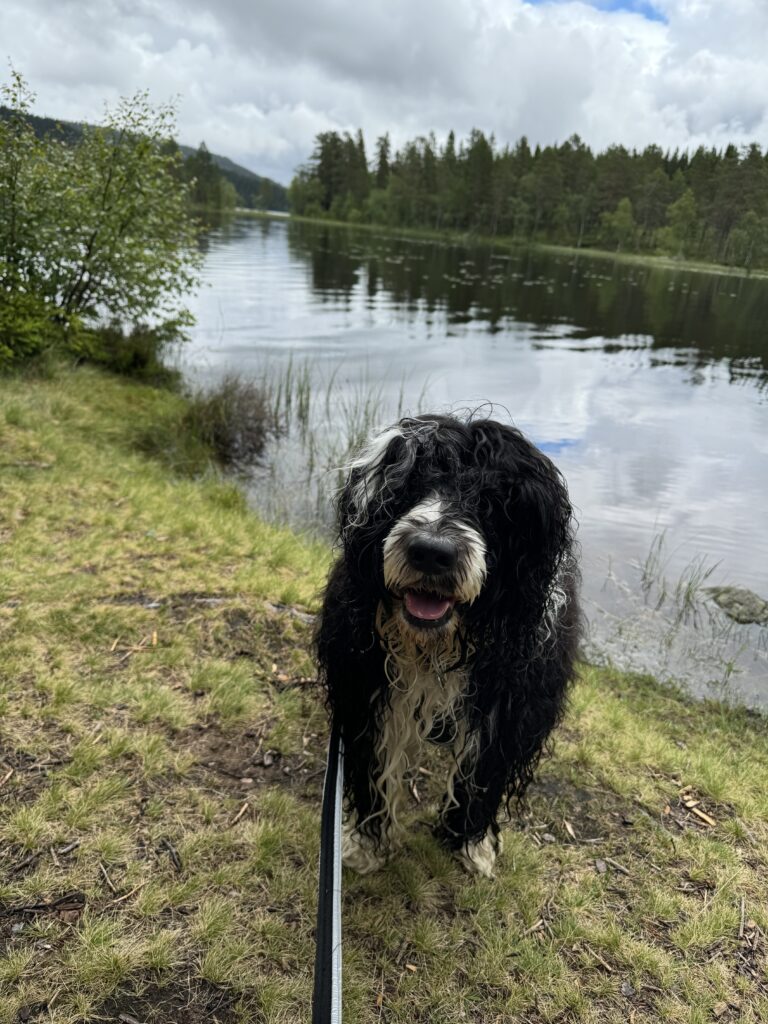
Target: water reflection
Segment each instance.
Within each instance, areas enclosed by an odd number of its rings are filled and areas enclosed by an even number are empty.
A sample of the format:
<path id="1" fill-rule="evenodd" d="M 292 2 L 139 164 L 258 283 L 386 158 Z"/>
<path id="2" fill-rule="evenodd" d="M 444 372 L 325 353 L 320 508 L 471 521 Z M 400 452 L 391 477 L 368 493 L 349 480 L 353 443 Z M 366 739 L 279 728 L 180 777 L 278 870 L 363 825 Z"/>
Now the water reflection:
<path id="1" fill-rule="evenodd" d="M 328 514 L 328 491 L 336 476 L 317 471 L 322 448 L 341 458 L 336 439 L 359 414 L 360 395 L 375 395 L 370 417 L 386 423 L 401 409 L 413 412 L 493 402 L 558 462 L 579 512 L 585 592 L 593 629 L 592 656 L 606 653 L 620 664 L 687 681 L 701 692 L 711 683 L 735 683 L 752 703 L 768 703 L 767 630 L 736 627 L 705 605 L 681 614 L 675 594 L 704 558 L 714 584 L 735 583 L 768 596 L 768 535 L 758 527 L 768 503 L 768 351 L 763 326 L 768 318 L 768 282 L 538 252 L 515 252 L 384 237 L 358 230 L 270 221 L 237 221 L 211 234 L 204 271 L 207 284 L 196 298 L 197 329 L 182 358 L 188 373 L 207 377 L 235 369 L 251 375 L 307 365 L 312 375 L 313 411 L 303 442 L 283 445 L 255 485 L 254 501 L 265 514 L 303 526 Z M 644 586 L 648 553 L 663 534 L 665 546 L 651 586 Z"/>
<path id="2" fill-rule="evenodd" d="M 371 301 L 383 290 L 392 302 L 412 312 L 446 312 L 450 325 L 480 320 L 492 331 L 502 331 L 511 319 L 543 327 L 541 343 L 548 341 L 553 324 L 567 324 L 573 349 L 583 342 L 608 352 L 637 348 L 657 354 L 656 362 L 688 366 L 692 385 L 705 380 L 696 371 L 716 360 L 723 360 L 731 379 L 746 377 L 764 386 L 768 377 L 768 284 L 763 280 L 640 265 L 577 255 L 554 255 L 537 249 L 514 252 L 372 235 L 356 230 L 288 223 L 287 234 L 290 253 L 310 266 L 313 291 L 330 302 L 349 296 L 363 283 Z"/>

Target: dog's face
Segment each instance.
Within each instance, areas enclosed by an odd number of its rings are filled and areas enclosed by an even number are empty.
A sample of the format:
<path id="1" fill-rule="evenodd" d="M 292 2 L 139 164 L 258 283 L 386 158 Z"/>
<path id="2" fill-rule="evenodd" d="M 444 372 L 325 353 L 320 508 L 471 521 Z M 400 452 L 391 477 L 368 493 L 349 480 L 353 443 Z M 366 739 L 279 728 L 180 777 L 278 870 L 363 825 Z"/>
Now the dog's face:
<path id="1" fill-rule="evenodd" d="M 560 560 L 569 539 L 571 509 L 561 477 L 550 461 L 515 429 L 488 419 L 464 422 L 453 417 L 427 416 L 405 419 L 372 439 L 351 465 L 348 480 L 339 501 L 340 525 L 347 563 L 398 618 L 401 630 L 411 634 L 424 646 L 454 630 L 460 622 L 500 604 L 510 605 L 517 620 L 540 616 Z"/>
<path id="2" fill-rule="evenodd" d="M 424 633 L 449 630 L 456 625 L 458 608 L 470 604 L 479 596 L 487 574 L 486 543 L 477 524 L 473 524 L 447 492 L 447 486 L 441 494 L 438 489 L 415 505 L 395 522 L 383 541 L 383 572 L 385 585 L 407 630 Z"/>

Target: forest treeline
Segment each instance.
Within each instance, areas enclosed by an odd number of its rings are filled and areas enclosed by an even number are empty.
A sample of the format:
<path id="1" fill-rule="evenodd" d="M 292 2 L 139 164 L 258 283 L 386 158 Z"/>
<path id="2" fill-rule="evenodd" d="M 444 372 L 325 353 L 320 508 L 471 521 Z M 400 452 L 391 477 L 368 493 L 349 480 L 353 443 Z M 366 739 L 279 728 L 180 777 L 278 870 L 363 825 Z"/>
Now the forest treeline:
<path id="1" fill-rule="evenodd" d="M 467 231 L 525 242 L 542 242 L 638 253 L 663 253 L 751 268 L 768 266 L 768 157 L 756 143 L 747 147 L 699 148 L 693 153 L 650 146 L 638 152 L 616 144 L 596 153 L 575 134 L 563 144 L 532 148 L 524 136 L 513 146 L 498 147 L 493 137 L 474 129 L 467 140 L 457 142 L 453 131 L 441 145 L 433 135 L 417 137 L 394 152 L 388 134 L 380 137 L 369 160 L 362 130 L 354 136 L 331 131 L 318 134 L 312 158 L 297 171 L 288 192 L 293 214 L 408 228 Z"/>

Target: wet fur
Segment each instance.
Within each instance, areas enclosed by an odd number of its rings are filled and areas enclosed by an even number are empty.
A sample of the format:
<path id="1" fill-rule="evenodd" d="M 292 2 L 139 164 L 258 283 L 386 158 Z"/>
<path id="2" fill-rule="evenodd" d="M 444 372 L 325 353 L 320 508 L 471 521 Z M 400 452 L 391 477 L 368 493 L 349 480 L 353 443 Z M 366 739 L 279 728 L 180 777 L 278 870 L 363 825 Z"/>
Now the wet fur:
<path id="1" fill-rule="evenodd" d="M 396 843 L 407 777 L 418 763 L 419 749 L 438 725 L 448 730 L 452 759 L 438 828 L 443 841 L 466 861 L 477 848 L 491 865 L 498 847 L 499 809 L 524 795 L 550 733 L 563 714 L 567 687 L 573 674 L 579 626 L 571 507 L 563 479 L 550 460 L 514 428 L 492 420 L 435 416 L 404 419 L 371 441 L 353 463 L 338 502 L 340 555 L 330 574 L 316 638 L 318 662 L 330 713 L 340 726 L 346 749 L 344 783 L 350 826 L 369 849 L 384 856 Z M 449 532 L 458 538 L 463 555 L 453 580 L 439 581 L 461 597 L 448 626 L 431 634 L 410 628 L 404 619 L 396 577 L 409 575 L 392 550 L 398 534 L 408 529 L 415 509 L 435 532 Z"/>

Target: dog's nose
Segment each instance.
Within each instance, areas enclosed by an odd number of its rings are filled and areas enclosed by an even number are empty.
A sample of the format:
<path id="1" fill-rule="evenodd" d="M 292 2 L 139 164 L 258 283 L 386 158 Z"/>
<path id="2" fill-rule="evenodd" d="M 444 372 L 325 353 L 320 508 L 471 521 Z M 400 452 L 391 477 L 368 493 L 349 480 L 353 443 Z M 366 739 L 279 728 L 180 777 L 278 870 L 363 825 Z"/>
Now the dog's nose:
<path id="1" fill-rule="evenodd" d="M 452 540 L 430 534 L 418 534 L 409 543 L 407 549 L 408 562 L 412 568 L 426 575 L 437 575 L 451 572 L 456 566 L 458 562 L 458 550 L 456 545 Z"/>

